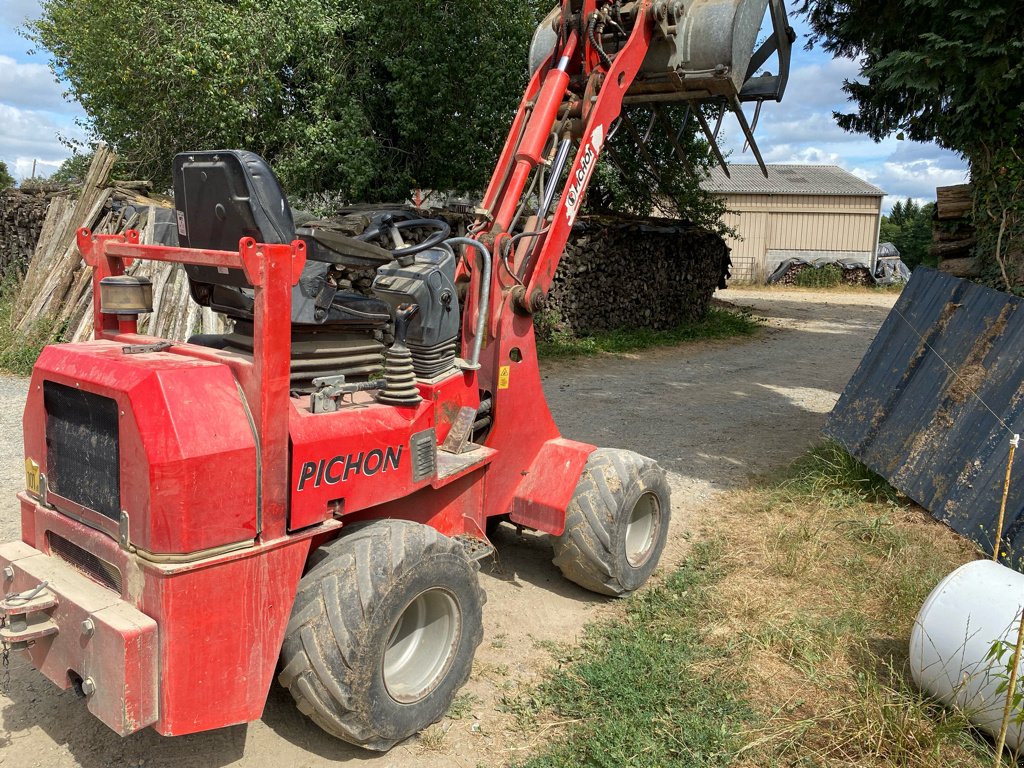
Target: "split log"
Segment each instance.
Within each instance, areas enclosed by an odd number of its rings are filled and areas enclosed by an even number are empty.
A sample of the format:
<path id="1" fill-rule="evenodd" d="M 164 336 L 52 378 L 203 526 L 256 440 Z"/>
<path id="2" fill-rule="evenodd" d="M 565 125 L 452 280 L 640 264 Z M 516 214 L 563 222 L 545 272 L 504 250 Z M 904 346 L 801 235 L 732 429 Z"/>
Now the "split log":
<path id="1" fill-rule="evenodd" d="M 949 242 L 976 238 L 976 233 L 974 227 L 966 224 L 957 224 L 951 229 L 946 229 L 947 224 L 942 227 L 934 227 L 932 234 L 933 242 Z"/>
<path id="2" fill-rule="evenodd" d="M 972 189 L 970 184 L 957 185 L 937 188 L 936 218 L 942 220 L 962 218 L 971 211 L 973 202 L 972 195 Z"/>
<path id="3" fill-rule="evenodd" d="M 977 259 L 972 257 L 959 258 L 943 259 L 939 265 L 939 270 L 957 277 L 966 278 L 974 278 L 980 276 L 980 270 L 977 263 Z"/>
<path id="4" fill-rule="evenodd" d="M 75 201 L 67 197 L 54 197 L 50 203 L 33 256 L 30 262 L 15 304 L 15 317 L 24 317 L 33 297 L 37 295 L 58 256 L 58 250 L 64 246 L 64 239 L 68 229 L 75 228 L 72 219 L 75 206 Z"/>
<path id="5" fill-rule="evenodd" d="M 953 241 L 941 242 L 933 242 L 929 249 L 930 255 L 937 256 L 941 259 L 958 258 L 968 256 L 975 243 L 974 238 L 967 238 Z"/>

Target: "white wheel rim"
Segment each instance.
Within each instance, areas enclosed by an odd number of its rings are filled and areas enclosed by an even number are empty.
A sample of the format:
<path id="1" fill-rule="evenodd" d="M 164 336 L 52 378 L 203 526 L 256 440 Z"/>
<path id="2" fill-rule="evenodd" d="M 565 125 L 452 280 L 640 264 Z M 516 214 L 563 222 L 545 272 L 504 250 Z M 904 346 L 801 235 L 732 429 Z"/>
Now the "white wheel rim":
<path id="1" fill-rule="evenodd" d="M 434 690 L 447 673 L 454 657 L 461 629 L 461 612 L 457 602 L 449 592 L 439 588 L 423 591 L 407 605 L 391 629 L 383 657 L 383 681 L 388 694 L 398 703 L 413 703 L 422 699 Z"/>
<path id="2" fill-rule="evenodd" d="M 627 563 L 635 568 L 644 565 L 651 557 L 659 531 L 661 520 L 660 503 L 655 493 L 643 493 L 635 504 L 626 527 L 625 546 Z"/>

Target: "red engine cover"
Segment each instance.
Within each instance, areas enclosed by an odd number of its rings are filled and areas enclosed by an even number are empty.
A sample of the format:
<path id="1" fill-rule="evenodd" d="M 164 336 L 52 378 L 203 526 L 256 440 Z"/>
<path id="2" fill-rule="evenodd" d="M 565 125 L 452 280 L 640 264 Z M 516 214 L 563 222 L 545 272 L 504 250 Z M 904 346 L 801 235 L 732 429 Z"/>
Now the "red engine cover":
<path id="1" fill-rule="evenodd" d="M 192 553 L 255 539 L 258 530 L 256 480 L 256 442 L 242 397 L 228 366 L 169 353 L 123 354 L 123 344 L 95 341 L 45 348 L 35 367 L 24 419 L 26 456 L 47 472 L 47 450 L 44 384 L 48 380 L 113 400 L 119 412 L 118 447 L 120 474 L 120 509 L 128 513 L 130 544 L 155 555 Z M 59 507 L 116 534 L 118 522 L 71 499 L 55 499 Z"/>

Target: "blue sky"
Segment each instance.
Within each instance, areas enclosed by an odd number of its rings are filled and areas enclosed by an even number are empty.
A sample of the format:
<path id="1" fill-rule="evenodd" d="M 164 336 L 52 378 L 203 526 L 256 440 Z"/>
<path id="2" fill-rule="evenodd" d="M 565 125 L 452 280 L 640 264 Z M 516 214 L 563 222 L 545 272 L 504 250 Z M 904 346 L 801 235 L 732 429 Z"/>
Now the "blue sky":
<path id="1" fill-rule="evenodd" d="M 863 136 L 844 132 L 835 125 L 831 112 L 849 109 L 841 87 L 844 79 L 856 79 L 857 63 L 849 60 L 834 60 L 819 50 L 805 51 L 806 28 L 796 16 L 791 22 L 801 37 L 794 47 L 788 90 L 781 104 L 767 103 L 763 109 L 755 137 L 767 163 L 833 163 L 882 188 L 887 194 L 885 210 L 896 200 L 911 197 L 923 202 L 934 199 L 934 187 L 964 182 L 966 165 L 955 154 L 931 145 L 890 138 L 878 144 Z M 86 134 L 75 122 L 86 117 L 78 105 L 62 99 L 62 86 L 54 81 L 43 54 L 29 54 L 30 43 L 16 33 L 16 26 L 39 13 L 39 0 L 0 0 L 0 157 L 17 179 L 29 177 L 35 160 L 37 176 L 51 174 L 71 152 L 58 138 L 82 139 Z M 723 128 L 722 143 L 732 151 L 731 162 L 754 162 L 751 152 L 741 153 L 742 137 L 732 118 L 727 118 Z"/>

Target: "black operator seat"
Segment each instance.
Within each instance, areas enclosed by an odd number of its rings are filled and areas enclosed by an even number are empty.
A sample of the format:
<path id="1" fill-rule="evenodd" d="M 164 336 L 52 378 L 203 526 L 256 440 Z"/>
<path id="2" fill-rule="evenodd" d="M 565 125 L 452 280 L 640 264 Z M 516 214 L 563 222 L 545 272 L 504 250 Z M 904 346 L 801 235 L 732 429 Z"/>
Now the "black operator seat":
<path id="1" fill-rule="evenodd" d="M 184 247 L 236 251 L 243 236 L 268 244 L 289 243 L 297 238 L 291 210 L 275 175 L 264 159 L 252 152 L 237 149 L 180 153 L 174 158 L 173 171 L 175 201 L 179 243 Z M 385 302 L 353 292 L 337 291 L 326 281 L 332 264 L 343 263 L 335 254 L 327 254 L 321 244 L 307 241 L 307 262 L 299 281 L 292 291 L 292 321 L 294 325 L 374 330 L 384 328 L 390 320 L 390 310 Z M 235 319 L 253 321 L 254 291 L 240 270 L 185 264 L 192 298 L 198 303 Z"/>

